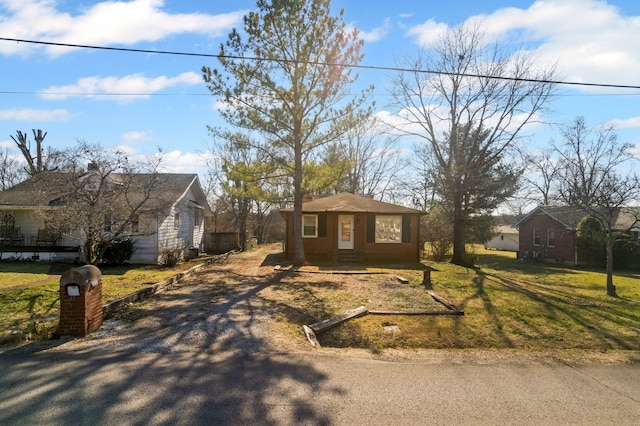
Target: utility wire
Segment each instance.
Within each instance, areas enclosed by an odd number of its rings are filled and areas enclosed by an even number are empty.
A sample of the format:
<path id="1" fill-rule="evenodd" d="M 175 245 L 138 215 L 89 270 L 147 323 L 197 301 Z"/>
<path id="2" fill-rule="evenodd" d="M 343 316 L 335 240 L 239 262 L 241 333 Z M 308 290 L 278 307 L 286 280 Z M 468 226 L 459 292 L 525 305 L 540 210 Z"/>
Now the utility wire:
<path id="1" fill-rule="evenodd" d="M 468 73 L 456 73 L 444 71 L 415 69 L 399 67 L 327 63 L 316 61 L 307 61 L 287 60 L 268 58 L 239 56 L 173 51 L 154 50 L 112 47 L 42 41 L 0 37 L 0 41 L 7 41 L 21 43 L 25 43 L 49 46 L 77 48 L 112 51 L 138 53 L 184 56 L 201 57 L 258 61 L 265 61 L 287 63 L 301 63 L 311 65 L 349 67 L 350 68 L 383 71 L 405 72 L 418 73 L 441 75 L 457 75 L 465 77 L 480 78 L 488 78 L 500 80 L 541 83 L 573 86 L 592 87 L 627 89 L 640 89 L 639 85 L 628 85 L 596 83 L 553 80 L 535 79 L 501 76 L 492 76 Z"/>

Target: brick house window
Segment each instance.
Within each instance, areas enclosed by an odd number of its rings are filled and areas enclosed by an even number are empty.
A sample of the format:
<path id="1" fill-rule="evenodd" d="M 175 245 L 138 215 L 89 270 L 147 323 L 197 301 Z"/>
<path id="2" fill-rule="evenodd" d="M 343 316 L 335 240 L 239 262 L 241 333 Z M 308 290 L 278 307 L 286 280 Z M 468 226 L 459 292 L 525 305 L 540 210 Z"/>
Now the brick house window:
<path id="1" fill-rule="evenodd" d="M 375 243 L 400 243 L 402 240 L 402 216 L 398 215 L 386 215 L 384 216 L 376 216 L 375 221 Z"/>
<path id="2" fill-rule="evenodd" d="M 540 246 L 540 230 L 537 228 L 533 228 L 533 245 L 536 246 Z"/>
<path id="3" fill-rule="evenodd" d="M 380 215 L 370 214 L 367 216 L 366 237 L 367 243 L 411 243 L 411 215 Z"/>
<path id="4" fill-rule="evenodd" d="M 553 229 L 547 229 L 547 246 L 550 247 L 555 247 L 555 241 L 556 239 L 555 234 L 555 230 Z"/>
<path id="5" fill-rule="evenodd" d="M 303 238 L 318 238 L 318 215 L 303 215 Z"/>

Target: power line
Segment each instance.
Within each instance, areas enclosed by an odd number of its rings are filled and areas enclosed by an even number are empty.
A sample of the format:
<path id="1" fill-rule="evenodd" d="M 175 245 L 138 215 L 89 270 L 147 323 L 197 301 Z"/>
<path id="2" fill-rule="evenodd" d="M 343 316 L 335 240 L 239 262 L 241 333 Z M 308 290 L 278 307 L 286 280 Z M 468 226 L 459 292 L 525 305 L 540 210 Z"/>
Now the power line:
<path id="1" fill-rule="evenodd" d="M 627 85 L 600 83 L 579 82 L 555 80 L 535 79 L 501 76 L 492 76 L 468 73 L 456 73 L 444 71 L 415 69 L 399 67 L 329 63 L 314 61 L 283 60 L 270 58 L 238 56 L 175 51 L 125 48 L 54 42 L 0 37 L 0 41 L 6 41 L 58 47 L 64 47 L 101 50 L 123 52 L 168 55 L 231 59 L 258 61 L 266 61 L 288 63 L 303 63 L 309 65 L 348 67 L 350 68 L 383 71 L 406 72 L 442 75 L 457 75 L 465 77 L 480 78 L 488 78 L 500 80 L 540 83 L 575 86 L 626 89 L 640 89 L 639 85 Z"/>
<path id="2" fill-rule="evenodd" d="M 122 96 L 140 97 L 159 96 L 211 96 L 210 93 L 151 93 L 148 92 L 142 93 L 95 92 L 54 92 L 32 91 L 4 91 L 0 90 L 0 94 L 11 95 L 28 95 L 51 96 L 98 97 L 106 97 L 111 96 L 115 97 Z"/>
<path id="3" fill-rule="evenodd" d="M 136 93 L 114 92 L 66 92 L 22 91 L 16 91 L 0 90 L 0 95 L 17 95 L 34 96 L 32 95 L 45 96 L 74 97 L 206 97 L 210 97 L 211 93 L 207 92 L 197 93 L 177 93 L 155 92 L 140 92 Z M 580 94 L 560 94 L 553 95 L 560 98 L 579 97 L 636 97 L 640 95 L 636 93 L 614 93 Z M 386 93 L 379 93 L 373 92 L 372 95 L 378 97 L 386 96 L 389 97 L 393 95 Z M 360 96 L 360 93 L 349 93 L 350 96 Z"/>

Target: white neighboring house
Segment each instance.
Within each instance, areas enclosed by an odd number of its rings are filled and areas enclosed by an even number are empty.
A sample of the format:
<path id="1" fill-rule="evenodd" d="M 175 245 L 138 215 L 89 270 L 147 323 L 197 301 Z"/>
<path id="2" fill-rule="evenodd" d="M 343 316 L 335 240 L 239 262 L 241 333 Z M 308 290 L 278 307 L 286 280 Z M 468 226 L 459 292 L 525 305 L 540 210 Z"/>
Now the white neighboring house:
<path id="1" fill-rule="evenodd" d="M 519 231 L 511 226 L 509 225 L 501 225 L 496 228 L 496 235 L 484 244 L 485 248 L 492 249 L 510 251 L 519 251 Z"/>
<path id="2" fill-rule="evenodd" d="M 162 183 L 156 188 L 157 194 L 145 201 L 135 222 L 124 235 L 133 239 L 135 252 L 129 262 L 136 263 L 157 264 L 164 249 L 182 248 L 186 255 L 203 248 L 204 227 L 205 217 L 213 215 L 196 174 L 157 173 L 157 177 Z M 55 172 L 45 172 L 52 175 L 29 179 L 0 193 L 0 258 L 31 259 L 45 261 L 83 261 L 81 235 L 73 230 L 64 235 L 49 229 L 44 217 L 40 212 L 47 209 L 64 209 L 64 189 L 42 191 L 41 179 L 55 179 Z M 141 181 L 150 175 L 139 174 L 132 177 Z M 110 178 L 117 183 L 119 175 L 113 174 Z M 129 193 L 133 197 L 143 194 Z M 45 188 L 54 185 L 44 185 Z"/>

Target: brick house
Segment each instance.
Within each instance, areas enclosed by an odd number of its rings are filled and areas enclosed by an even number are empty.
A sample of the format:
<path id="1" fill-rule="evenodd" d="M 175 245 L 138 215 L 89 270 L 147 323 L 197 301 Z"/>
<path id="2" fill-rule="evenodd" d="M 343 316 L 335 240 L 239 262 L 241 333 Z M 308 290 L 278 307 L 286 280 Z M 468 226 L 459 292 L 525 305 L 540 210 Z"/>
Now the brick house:
<path id="1" fill-rule="evenodd" d="M 419 237 L 420 217 L 424 212 L 414 209 L 378 201 L 366 196 L 360 196 L 348 193 L 341 193 L 336 195 L 308 200 L 302 204 L 303 241 L 306 258 L 312 261 L 323 261 L 335 263 L 350 262 L 360 262 L 401 263 L 420 262 L 420 244 Z M 293 259 L 293 207 L 280 210 L 286 221 L 285 252 L 288 259 Z"/>
<path id="2" fill-rule="evenodd" d="M 526 260 L 538 260 L 576 265 L 584 263 L 585 257 L 578 248 L 576 236 L 576 230 L 579 223 L 586 215 L 583 211 L 575 207 L 559 206 L 538 206 L 512 226 L 519 230 L 519 247 L 518 258 Z M 637 238 L 637 229 L 633 227 L 636 221 L 634 216 L 624 211 L 619 209 L 614 221 L 614 229 L 620 231 L 629 233 Z"/>

